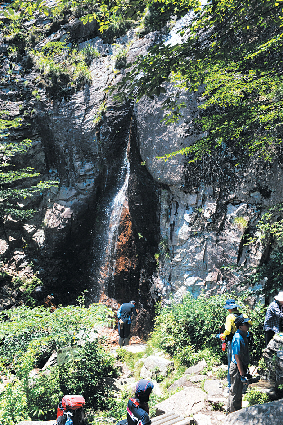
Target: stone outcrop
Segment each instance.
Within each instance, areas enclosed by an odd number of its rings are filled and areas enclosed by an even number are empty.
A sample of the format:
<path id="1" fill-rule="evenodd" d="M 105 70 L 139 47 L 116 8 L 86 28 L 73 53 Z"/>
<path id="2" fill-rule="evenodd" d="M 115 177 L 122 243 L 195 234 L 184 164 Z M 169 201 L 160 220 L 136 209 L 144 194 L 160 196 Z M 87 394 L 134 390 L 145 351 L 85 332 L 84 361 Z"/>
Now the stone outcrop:
<path id="1" fill-rule="evenodd" d="M 198 412 L 205 408 L 205 401 L 207 400 L 207 396 L 205 392 L 198 388 L 190 387 L 182 390 L 171 396 L 164 401 L 159 403 L 155 406 L 157 410 L 157 414 L 172 412 L 175 412 L 183 416 L 187 416 Z"/>
<path id="2" fill-rule="evenodd" d="M 234 425 L 243 425 L 241 424 L 250 425 L 266 425 L 270 424 L 274 425 L 278 425 L 282 423 L 283 405 L 282 400 L 272 402 L 259 405 L 252 406 L 233 413 L 229 414 L 226 420 L 226 424 Z"/>
<path id="3" fill-rule="evenodd" d="M 274 382 L 278 385 L 282 384 L 283 380 L 283 334 L 282 333 L 278 334 L 275 334 L 271 340 L 268 345 L 263 351 L 262 356 L 265 362 L 265 367 L 261 374 L 265 376 L 265 378 Z"/>
<path id="4" fill-rule="evenodd" d="M 140 376 L 143 378 L 151 379 L 151 378 L 155 379 L 162 378 L 166 377 L 173 368 L 174 364 L 172 360 L 169 360 L 165 358 L 161 355 L 153 355 L 151 356 L 150 356 L 140 360 L 143 364 L 143 365 L 140 372 Z"/>

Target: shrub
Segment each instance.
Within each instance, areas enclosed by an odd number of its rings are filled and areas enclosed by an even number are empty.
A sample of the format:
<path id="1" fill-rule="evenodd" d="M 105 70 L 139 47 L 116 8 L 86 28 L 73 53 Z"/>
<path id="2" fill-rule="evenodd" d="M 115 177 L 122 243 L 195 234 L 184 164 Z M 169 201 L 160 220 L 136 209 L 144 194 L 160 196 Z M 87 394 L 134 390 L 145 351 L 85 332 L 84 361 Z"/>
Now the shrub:
<path id="1" fill-rule="evenodd" d="M 184 297 L 183 302 L 178 304 L 173 302 L 168 306 L 159 309 L 155 321 L 155 325 L 148 344 L 153 347 L 164 350 L 183 364 L 189 366 L 206 357 L 209 358 L 212 354 L 215 362 L 221 360 L 226 362 L 226 353 L 223 353 L 220 348 L 219 339 L 215 337 L 220 331 L 221 326 L 225 324 L 227 312 L 223 307 L 228 296 L 226 295 L 219 295 L 208 297 L 201 295 L 195 300 L 190 293 Z M 254 339 L 254 345 L 250 348 L 252 361 L 256 361 L 260 358 L 262 349 L 264 346 L 264 338 L 262 328 L 264 320 L 265 308 L 260 302 L 252 308 L 245 304 L 245 301 L 250 294 L 246 293 L 238 298 L 229 293 L 229 297 L 234 297 L 241 307 L 240 311 L 245 312 L 253 321 L 252 331 Z M 206 349 L 210 354 L 200 355 L 201 351 Z"/>
<path id="2" fill-rule="evenodd" d="M 99 57 L 100 55 L 97 49 L 89 44 L 87 44 L 81 51 L 82 55 L 83 54 L 86 65 L 90 65 L 93 59 Z"/>
<path id="3" fill-rule="evenodd" d="M 109 396 L 110 396 L 111 378 L 116 377 L 117 375 L 117 371 L 114 367 L 114 357 L 104 351 L 105 350 L 99 346 L 97 341 L 89 342 L 88 340 L 83 347 L 79 347 L 78 352 L 79 358 L 76 360 L 72 360 L 59 367 L 60 382 L 60 386 L 64 394 L 83 394 L 88 405 L 96 409 L 100 407 L 105 407 Z"/>
<path id="4" fill-rule="evenodd" d="M 24 389 L 23 384 L 20 380 L 14 379 L 12 382 L 7 384 L 4 391 L 0 394 L 0 401 L 1 405 L 0 410 L 0 421 L 1 425 L 13 425 L 18 422 L 22 420 L 29 420 L 30 418 L 28 412 L 26 393 Z"/>
<path id="5" fill-rule="evenodd" d="M 270 400 L 269 396 L 265 393 L 262 392 L 255 388 L 248 388 L 247 392 L 244 396 L 243 399 L 246 401 L 248 401 L 250 406 L 258 404 L 263 404 L 269 402 Z"/>
<path id="6" fill-rule="evenodd" d="M 20 307 L 0 313 L 0 337 L 1 341 L 0 350 L 0 365 L 2 374 L 8 376 L 11 381 L 5 388 L 0 397 L 0 425 L 11 425 L 25 419 L 47 420 L 54 417 L 57 405 L 64 393 L 78 393 L 84 395 L 88 403 L 95 407 L 103 407 L 110 396 L 111 378 L 118 374 L 114 366 L 114 358 L 101 347 L 97 338 L 94 342 L 89 341 L 89 334 L 91 330 L 95 335 L 95 326 L 108 325 L 113 315 L 112 311 L 103 305 L 93 304 L 88 308 L 82 307 L 82 299 L 79 306 L 58 307 L 53 313 L 42 307 L 31 308 L 27 307 Z M 71 347 L 76 352 L 76 356 L 70 356 L 64 365 L 54 366 L 48 370 L 41 371 L 32 377 L 31 372 L 34 367 L 42 367 L 50 356 L 54 349 L 58 350 L 67 346 Z"/>

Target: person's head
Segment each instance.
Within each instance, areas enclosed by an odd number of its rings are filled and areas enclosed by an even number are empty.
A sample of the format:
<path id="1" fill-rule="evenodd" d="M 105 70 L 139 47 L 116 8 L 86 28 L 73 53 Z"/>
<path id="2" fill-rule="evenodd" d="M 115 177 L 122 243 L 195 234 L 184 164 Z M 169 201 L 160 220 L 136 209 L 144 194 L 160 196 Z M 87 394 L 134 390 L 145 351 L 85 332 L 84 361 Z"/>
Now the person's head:
<path id="1" fill-rule="evenodd" d="M 135 305 L 137 303 L 133 300 L 129 302 L 132 304 Z"/>
<path id="2" fill-rule="evenodd" d="M 139 381 L 138 382 L 136 386 L 135 397 L 139 399 L 140 402 L 148 402 L 151 392 L 154 387 L 153 383 L 151 381 L 144 379 L 143 379 Z"/>
<path id="3" fill-rule="evenodd" d="M 237 311 L 237 307 L 238 309 L 239 305 L 237 305 L 234 299 L 228 299 L 223 307 L 225 309 L 229 311 L 229 313 L 232 313 L 233 311 Z"/>
<path id="4" fill-rule="evenodd" d="M 250 326 L 251 326 L 249 322 L 252 320 L 249 318 L 244 317 L 243 314 L 242 314 L 235 318 L 235 325 L 237 328 L 238 329 L 245 332 L 248 332 Z"/>
<path id="5" fill-rule="evenodd" d="M 283 291 L 280 291 L 277 296 L 274 297 L 275 300 L 278 301 L 280 305 L 283 305 Z"/>

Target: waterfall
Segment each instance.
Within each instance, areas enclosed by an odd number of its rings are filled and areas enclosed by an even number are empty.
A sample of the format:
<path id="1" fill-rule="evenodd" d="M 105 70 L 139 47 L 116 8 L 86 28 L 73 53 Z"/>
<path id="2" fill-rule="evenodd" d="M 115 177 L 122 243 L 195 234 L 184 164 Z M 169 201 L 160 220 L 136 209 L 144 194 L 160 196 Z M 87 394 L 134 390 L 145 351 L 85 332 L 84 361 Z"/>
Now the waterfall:
<path id="1" fill-rule="evenodd" d="M 95 242 L 95 249 L 100 251 L 99 258 L 93 272 L 94 279 L 97 278 L 97 283 L 94 282 L 94 295 L 97 301 L 102 292 L 108 295 L 108 290 L 113 282 L 115 273 L 117 244 L 119 236 L 119 226 L 122 213 L 124 208 L 127 207 L 127 194 L 130 172 L 130 165 L 128 157 L 128 150 L 129 146 L 127 146 L 123 157 L 123 161 L 118 175 L 116 181 L 114 195 L 112 191 L 112 197 L 110 201 L 108 197 L 108 205 L 103 207 L 103 217 L 99 217 L 103 228 L 103 237 L 100 233 L 100 240 Z"/>
<path id="2" fill-rule="evenodd" d="M 122 170 L 125 170 L 125 174 L 124 181 L 122 186 L 117 193 L 109 209 L 109 224 L 108 228 L 107 243 L 105 253 L 103 269 L 104 268 L 101 272 L 102 277 L 104 277 L 104 282 L 109 285 L 112 281 L 114 276 L 115 271 L 116 257 L 116 253 L 118 237 L 118 233 L 121 215 L 127 201 L 127 191 L 129 179 L 130 171 L 130 164 L 128 159 L 127 150 L 126 151 Z M 105 274 L 105 266 L 106 268 L 106 277 Z M 121 174 L 124 175 L 123 171 Z"/>

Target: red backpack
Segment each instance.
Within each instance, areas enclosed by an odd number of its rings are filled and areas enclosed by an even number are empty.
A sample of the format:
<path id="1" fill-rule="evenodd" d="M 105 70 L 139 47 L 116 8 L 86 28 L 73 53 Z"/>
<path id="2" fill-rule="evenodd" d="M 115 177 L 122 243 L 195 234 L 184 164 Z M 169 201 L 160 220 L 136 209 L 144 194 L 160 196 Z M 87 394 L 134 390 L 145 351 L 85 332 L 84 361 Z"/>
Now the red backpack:
<path id="1" fill-rule="evenodd" d="M 62 399 L 62 400 L 59 404 L 57 410 L 57 424 L 64 425 L 64 424 L 66 420 L 66 413 L 69 411 L 73 412 L 73 421 L 74 425 L 84 423 L 84 415 L 83 408 L 85 404 L 85 400 L 83 396 L 79 395 L 65 395 Z"/>

